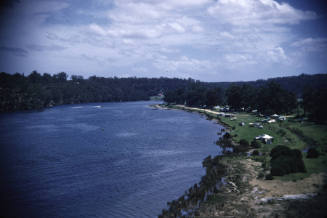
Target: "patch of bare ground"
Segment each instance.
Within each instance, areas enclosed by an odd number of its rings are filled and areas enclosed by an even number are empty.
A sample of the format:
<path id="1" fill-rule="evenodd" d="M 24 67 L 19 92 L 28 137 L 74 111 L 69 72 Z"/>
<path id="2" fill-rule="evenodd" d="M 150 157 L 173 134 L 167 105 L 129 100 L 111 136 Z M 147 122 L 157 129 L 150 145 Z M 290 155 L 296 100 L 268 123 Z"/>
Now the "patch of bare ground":
<path id="1" fill-rule="evenodd" d="M 323 184 L 323 174 L 313 174 L 308 178 L 295 182 L 275 180 L 263 180 L 257 179 L 258 175 L 261 170 L 261 163 L 248 158 L 232 158 L 228 157 L 222 161 L 227 165 L 228 175 L 225 179 L 226 185 L 221 188 L 218 193 L 213 194 L 213 197 L 201 205 L 195 217 L 290 217 L 287 211 L 289 207 L 289 201 L 308 199 L 312 198 L 312 193 L 317 193 Z"/>

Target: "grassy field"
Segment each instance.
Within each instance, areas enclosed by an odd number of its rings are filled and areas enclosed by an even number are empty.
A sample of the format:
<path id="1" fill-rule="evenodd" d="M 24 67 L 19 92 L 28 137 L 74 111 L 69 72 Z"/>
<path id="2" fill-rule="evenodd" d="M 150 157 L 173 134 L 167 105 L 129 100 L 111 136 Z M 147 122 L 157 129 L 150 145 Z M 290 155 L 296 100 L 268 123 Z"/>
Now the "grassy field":
<path id="1" fill-rule="evenodd" d="M 271 149 L 278 145 L 284 145 L 294 149 L 298 149 L 302 151 L 304 161 L 307 171 L 306 173 L 296 173 L 287 175 L 280 177 L 275 177 L 275 179 L 286 180 L 298 180 L 307 177 L 313 173 L 326 172 L 327 170 L 327 125 L 319 125 L 314 123 L 297 121 L 291 117 L 285 121 L 281 121 L 272 124 L 264 123 L 262 129 L 255 127 L 250 127 L 248 123 L 260 122 L 263 118 L 247 113 L 238 113 L 234 115 L 238 118 L 235 120 L 231 120 L 231 118 L 219 117 L 221 121 L 227 124 L 231 127 L 230 132 L 234 138 L 235 141 L 239 141 L 242 139 L 246 139 L 249 143 L 257 136 L 263 134 L 267 134 L 274 137 L 273 144 L 262 144 L 262 147 L 258 150 L 268 155 Z M 306 158 L 306 147 L 315 147 L 321 154 L 318 159 L 310 159 Z M 246 126 L 240 126 L 239 122 L 244 122 Z"/>

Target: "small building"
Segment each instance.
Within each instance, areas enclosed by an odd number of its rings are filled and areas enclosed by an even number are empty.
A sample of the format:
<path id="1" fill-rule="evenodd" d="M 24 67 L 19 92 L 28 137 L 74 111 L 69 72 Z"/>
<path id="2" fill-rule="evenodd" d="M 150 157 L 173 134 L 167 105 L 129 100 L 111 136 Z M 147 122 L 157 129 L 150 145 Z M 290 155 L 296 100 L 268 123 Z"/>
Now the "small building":
<path id="1" fill-rule="evenodd" d="M 254 127 L 254 123 L 249 123 L 250 128 L 251 127 Z"/>
<path id="2" fill-rule="evenodd" d="M 244 126 L 246 124 L 244 122 L 240 122 L 239 124 L 240 126 Z"/>
<path id="3" fill-rule="evenodd" d="M 217 105 L 217 106 L 214 107 L 215 110 L 219 111 L 221 107 Z"/>
<path id="4" fill-rule="evenodd" d="M 260 135 L 254 138 L 257 140 L 261 140 L 263 143 L 267 144 L 271 144 L 273 140 L 273 137 L 266 134 L 262 134 L 264 135 Z"/>
<path id="5" fill-rule="evenodd" d="M 255 109 L 250 112 L 254 113 L 257 113 L 258 111 L 259 110 Z"/>
<path id="6" fill-rule="evenodd" d="M 271 119 L 266 122 L 270 123 L 275 123 L 277 121 L 275 119 Z"/>
<path id="7" fill-rule="evenodd" d="M 284 116 L 280 116 L 279 115 L 278 120 L 283 121 L 287 120 L 286 119 L 286 117 Z"/>
<path id="8" fill-rule="evenodd" d="M 279 117 L 279 115 L 275 114 L 271 115 L 271 118 L 275 118 L 275 119 Z"/>
<path id="9" fill-rule="evenodd" d="M 257 122 L 256 122 L 252 125 L 255 127 L 259 127 L 261 124 Z"/>
<path id="10" fill-rule="evenodd" d="M 227 112 L 231 111 L 230 110 L 229 106 L 224 106 L 224 107 L 220 109 L 220 111 Z"/>

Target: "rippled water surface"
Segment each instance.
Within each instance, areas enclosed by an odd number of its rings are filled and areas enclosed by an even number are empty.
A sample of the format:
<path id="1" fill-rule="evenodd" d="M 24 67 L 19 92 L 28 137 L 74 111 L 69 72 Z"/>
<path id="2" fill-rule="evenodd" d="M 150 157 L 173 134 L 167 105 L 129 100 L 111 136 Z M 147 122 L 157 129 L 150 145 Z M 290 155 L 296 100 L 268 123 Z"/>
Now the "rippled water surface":
<path id="1" fill-rule="evenodd" d="M 199 182 L 204 173 L 201 163 L 206 156 L 219 154 L 220 150 L 213 142 L 218 138 L 217 133 L 221 127 L 213 122 L 205 119 L 198 114 L 175 110 L 153 110 L 148 105 L 154 102 L 134 102 L 130 103 L 114 103 L 88 104 L 61 106 L 45 110 L 41 112 L 25 112 L 0 115 L 1 194 L 4 208 L 12 214 L 24 217 L 155 217 L 166 207 L 166 203 L 180 196 L 193 184 Z"/>

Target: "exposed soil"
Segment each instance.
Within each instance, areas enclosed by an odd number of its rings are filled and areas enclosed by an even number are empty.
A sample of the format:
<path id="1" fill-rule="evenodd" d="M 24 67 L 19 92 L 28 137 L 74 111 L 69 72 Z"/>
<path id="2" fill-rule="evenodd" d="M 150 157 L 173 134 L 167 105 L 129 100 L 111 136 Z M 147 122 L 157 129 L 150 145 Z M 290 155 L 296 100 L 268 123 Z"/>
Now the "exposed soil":
<path id="1" fill-rule="evenodd" d="M 308 178 L 295 182 L 275 180 L 265 180 L 257 179 L 261 166 L 261 162 L 256 162 L 249 158 L 232 158 L 226 157 L 224 162 L 228 167 L 228 176 L 226 179 L 226 185 L 217 193 L 214 201 L 203 203 L 200 208 L 197 217 L 288 217 L 287 209 L 288 209 L 289 198 L 311 198 L 313 193 L 318 193 L 323 184 L 323 174 L 313 174 Z"/>

